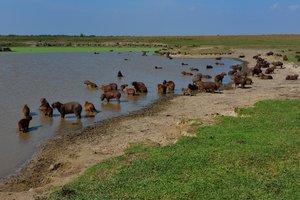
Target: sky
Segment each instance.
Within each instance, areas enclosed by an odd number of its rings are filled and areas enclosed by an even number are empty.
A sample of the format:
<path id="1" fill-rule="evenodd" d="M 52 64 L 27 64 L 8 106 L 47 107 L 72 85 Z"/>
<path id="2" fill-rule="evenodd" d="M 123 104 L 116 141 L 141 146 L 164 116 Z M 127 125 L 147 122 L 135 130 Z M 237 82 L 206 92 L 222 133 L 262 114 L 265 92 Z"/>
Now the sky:
<path id="1" fill-rule="evenodd" d="M 205 35 L 245 35 L 268 34 L 300 34 L 300 0 L 0 0 L 1 19 L 0 22 L 0 35 L 16 34 L 17 35 L 41 35 L 45 34 L 58 35 L 74 35 L 121 36 L 182 36 Z"/>

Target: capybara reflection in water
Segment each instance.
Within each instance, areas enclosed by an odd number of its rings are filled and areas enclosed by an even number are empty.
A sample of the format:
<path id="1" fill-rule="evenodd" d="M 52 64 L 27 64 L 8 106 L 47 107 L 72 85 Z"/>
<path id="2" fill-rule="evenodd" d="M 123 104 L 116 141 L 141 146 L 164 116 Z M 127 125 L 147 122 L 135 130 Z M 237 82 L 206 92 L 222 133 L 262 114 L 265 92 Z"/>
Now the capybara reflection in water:
<path id="1" fill-rule="evenodd" d="M 21 130 L 23 133 L 28 132 L 29 128 L 29 124 L 32 119 L 32 117 L 30 116 L 27 117 L 22 119 L 18 122 L 18 127 L 20 132 Z"/>
<path id="2" fill-rule="evenodd" d="M 39 110 L 44 113 L 45 117 L 46 116 L 52 117 L 53 115 L 53 109 L 50 105 L 48 101 L 44 98 L 41 98 L 40 103 L 41 101 L 41 105 L 39 106 Z"/>
<path id="3" fill-rule="evenodd" d="M 136 92 L 143 93 L 147 93 L 148 91 L 146 86 L 143 82 L 139 82 L 136 81 L 132 82 L 132 84 L 134 87 L 136 91 Z"/>
<path id="4" fill-rule="evenodd" d="M 72 114 L 74 113 L 78 120 L 79 119 L 81 118 L 82 106 L 77 102 L 71 102 L 65 103 L 63 104 L 59 102 L 56 102 L 52 104 L 53 109 L 57 109 L 61 115 L 61 118 L 64 118 L 66 114 Z"/>
<path id="5" fill-rule="evenodd" d="M 101 95 L 100 99 L 101 97 L 101 101 L 104 101 L 102 100 L 106 99 L 108 103 L 110 100 L 111 99 L 115 99 L 119 102 L 117 103 L 120 103 L 121 93 L 118 91 L 108 91 L 110 92 L 105 92 Z"/>

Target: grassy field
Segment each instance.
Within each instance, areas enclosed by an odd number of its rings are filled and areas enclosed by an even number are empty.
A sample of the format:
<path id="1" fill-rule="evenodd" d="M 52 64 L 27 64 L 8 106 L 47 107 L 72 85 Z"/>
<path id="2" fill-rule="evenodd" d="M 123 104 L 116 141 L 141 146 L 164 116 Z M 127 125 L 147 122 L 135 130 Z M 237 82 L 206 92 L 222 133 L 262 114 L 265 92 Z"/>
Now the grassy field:
<path id="1" fill-rule="evenodd" d="M 215 125 L 198 128 L 197 138 L 182 137 L 178 143 L 163 148 L 144 145 L 133 145 L 127 150 L 125 155 L 93 166 L 73 182 L 50 194 L 49 199 L 94 199 L 221 199 L 298 199 L 300 195 L 300 167 L 299 163 L 300 143 L 299 137 L 300 131 L 300 101 L 294 100 L 275 101 L 264 101 L 256 103 L 254 108 L 236 109 L 240 117 L 218 117 Z"/>
<path id="2" fill-rule="evenodd" d="M 85 37 L 79 37 L 45 36 L 41 37 L 35 36 L 0 36 L 0 46 L 21 46 L 28 46 L 39 42 L 60 43 L 111 43 L 109 42 L 117 43 L 128 42 L 142 44 L 166 44 L 172 46 L 221 46 L 228 47 L 251 48 L 270 48 L 275 49 L 286 48 L 299 49 L 300 43 L 300 35 L 264 35 L 250 36 L 244 35 L 246 36 L 180 36 L 142 37 L 119 36 Z"/>

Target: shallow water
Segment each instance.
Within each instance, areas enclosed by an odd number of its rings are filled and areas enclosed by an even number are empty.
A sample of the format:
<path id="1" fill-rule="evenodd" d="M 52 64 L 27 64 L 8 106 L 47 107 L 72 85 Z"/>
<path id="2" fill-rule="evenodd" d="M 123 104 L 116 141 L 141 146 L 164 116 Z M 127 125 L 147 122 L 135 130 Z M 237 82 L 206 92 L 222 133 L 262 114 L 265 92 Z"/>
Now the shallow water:
<path id="1" fill-rule="evenodd" d="M 78 131 L 101 120 L 126 114 L 132 111 L 137 110 L 159 98 L 156 92 L 156 85 L 164 80 L 173 80 L 176 85 L 176 89 L 175 93 L 180 93 L 181 88 L 187 86 L 191 81 L 191 77 L 185 77 L 180 74 L 181 71 L 189 71 L 189 67 L 198 67 L 203 74 L 208 74 L 214 77 L 217 74 L 228 71 L 230 66 L 236 64 L 242 64 L 238 61 L 229 59 L 222 59 L 223 66 L 215 66 L 216 59 L 185 59 L 175 58 L 171 60 L 165 57 L 156 56 L 152 55 L 144 56 L 140 53 L 129 52 L 127 53 L 117 53 L 112 52 L 99 54 L 85 53 L 60 53 L 38 54 L 0 54 L 0 90 L 1 94 L 0 103 L 1 128 L 0 137 L 0 179 L 15 172 L 31 157 L 37 149 L 39 143 L 56 135 Z M 52 119 L 42 116 L 38 109 L 42 97 L 46 98 L 50 104 L 56 101 L 64 102 L 77 101 L 83 105 L 85 101 L 89 101 L 93 102 L 97 109 L 102 111 L 93 118 L 83 118 L 78 121 L 74 115 L 67 115 L 65 119 L 61 120 L 57 110 L 54 111 L 54 116 Z M 115 101 L 108 103 L 100 101 L 101 90 L 95 90 L 87 89 L 83 83 L 84 80 L 89 80 L 99 85 L 115 82 L 119 85 L 124 84 L 129 84 L 133 81 L 143 81 L 148 88 L 149 92 L 147 95 L 142 95 L 133 97 L 122 94 L 120 105 Z M 30 107 L 33 119 L 30 124 L 30 133 L 20 133 L 17 129 L 17 123 L 22 117 L 22 108 L 25 103 Z M 117 73 L 120 69 L 125 77 L 120 80 L 116 78 Z M 206 69 L 207 64 L 213 65 L 214 69 Z M 225 76 L 224 83 L 229 82 L 229 77 Z M 190 64 L 187 66 L 181 66 L 182 62 Z M 155 65 L 163 68 L 161 69 L 155 69 Z M 84 117 L 85 112 L 81 113 Z"/>

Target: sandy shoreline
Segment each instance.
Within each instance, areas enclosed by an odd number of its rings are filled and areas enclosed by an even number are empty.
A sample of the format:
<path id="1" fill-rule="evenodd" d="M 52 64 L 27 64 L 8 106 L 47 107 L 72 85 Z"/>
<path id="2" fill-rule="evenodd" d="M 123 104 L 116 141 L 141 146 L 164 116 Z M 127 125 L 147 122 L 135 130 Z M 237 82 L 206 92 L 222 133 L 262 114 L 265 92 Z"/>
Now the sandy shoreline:
<path id="1" fill-rule="evenodd" d="M 19 174 L 0 184 L 0 199 L 33 199 L 50 191 L 53 187 L 60 186 L 70 181 L 82 173 L 90 166 L 109 158 L 122 155 L 124 150 L 129 145 L 133 143 L 144 142 L 162 146 L 174 143 L 182 135 L 194 134 L 189 129 L 188 124 L 188 120 L 197 120 L 208 124 L 213 122 L 214 115 L 234 115 L 234 108 L 239 107 L 252 106 L 256 101 L 267 99 L 300 99 L 300 80 L 292 81 L 286 81 L 285 78 L 287 74 L 300 74 L 300 67 L 284 63 L 284 69 L 276 69 L 272 80 L 262 80 L 256 77 L 253 77 L 254 84 L 249 89 L 240 89 L 226 90 L 219 94 L 204 93 L 200 93 L 194 96 L 176 96 L 168 98 L 163 98 L 139 111 L 133 113 L 128 116 L 122 116 L 101 122 L 94 126 L 86 128 L 82 133 L 78 133 L 71 135 L 65 135 L 51 140 L 42 144 L 40 150 Z M 248 63 L 248 67 L 252 68 L 257 62 L 251 57 L 258 53 L 264 53 L 268 50 L 234 50 L 234 53 L 229 57 L 236 58 L 242 54 L 246 56 L 242 60 Z M 194 56 L 198 58 L 214 57 L 212 56 Z M 274 57 L 267 58 L 270 62 Z M 274 60 L 281 60 L 277 58 Z"/>

